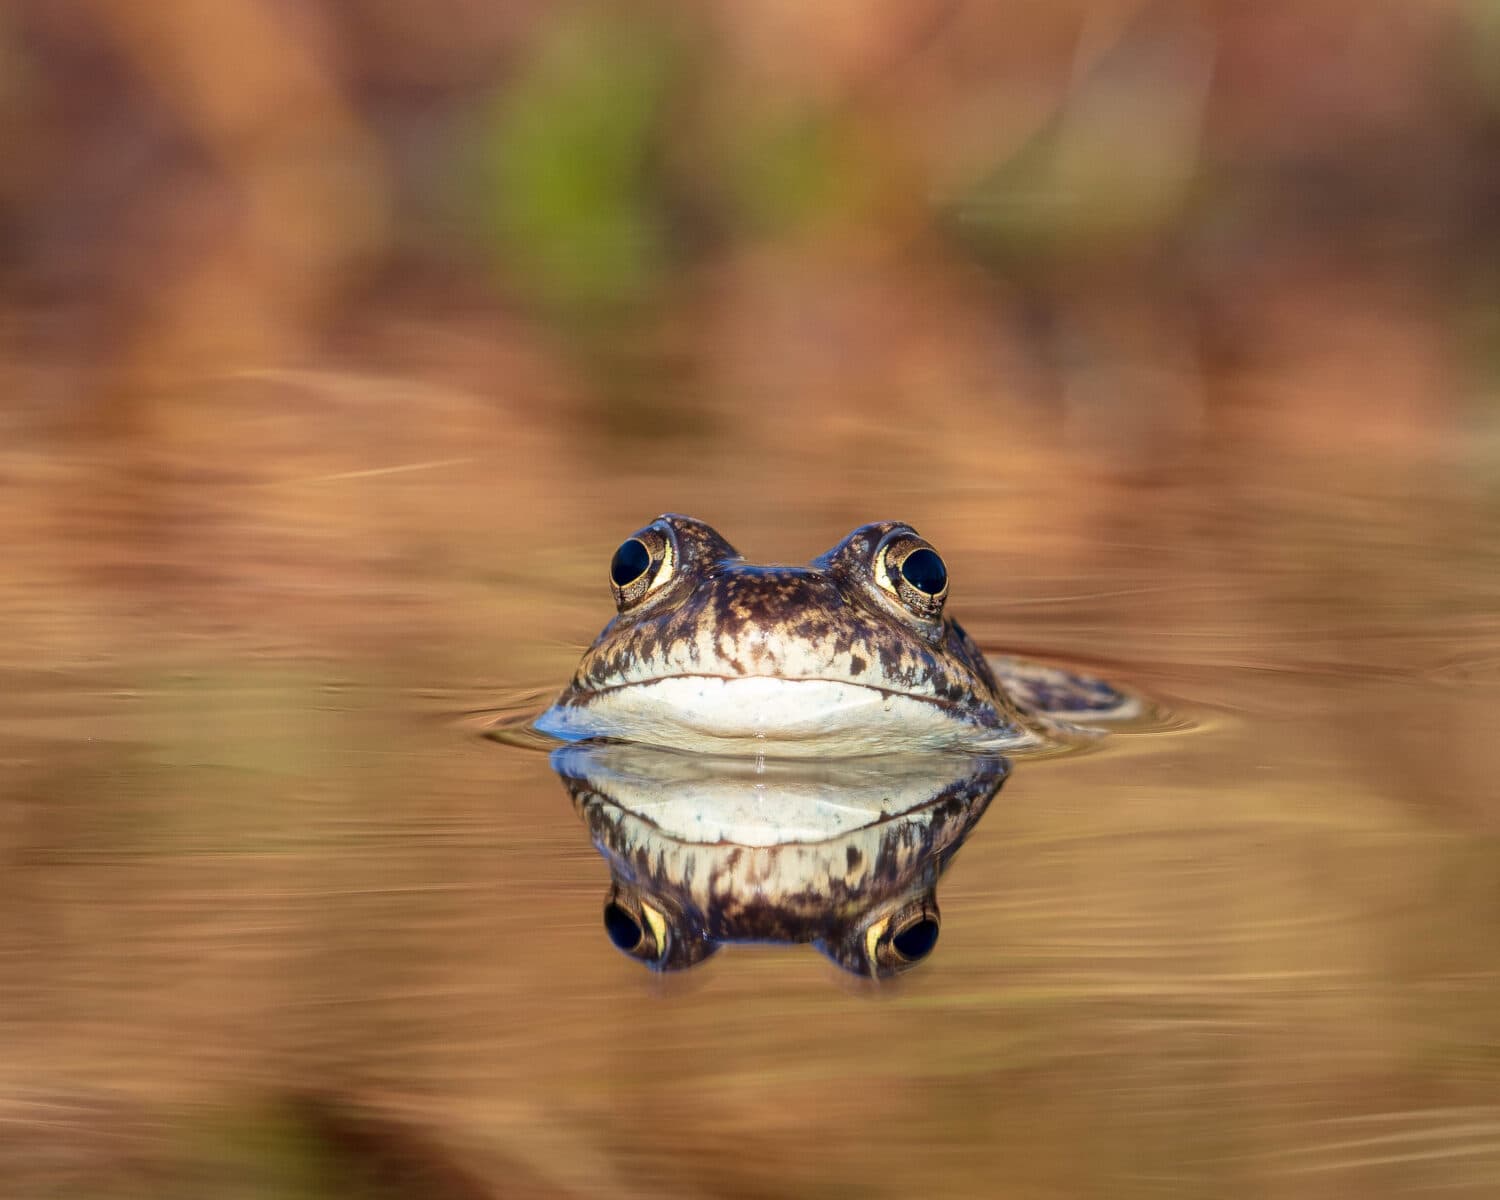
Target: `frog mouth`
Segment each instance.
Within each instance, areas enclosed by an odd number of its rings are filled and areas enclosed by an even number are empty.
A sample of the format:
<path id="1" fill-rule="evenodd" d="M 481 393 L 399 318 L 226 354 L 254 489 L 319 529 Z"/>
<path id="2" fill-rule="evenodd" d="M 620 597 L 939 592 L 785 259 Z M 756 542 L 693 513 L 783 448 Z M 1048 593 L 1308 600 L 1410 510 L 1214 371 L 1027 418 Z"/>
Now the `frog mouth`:
<path id="1" fill-rule="evenodd" d="M 834 676 L 814 675 L 797 676 L 744 674 L 707 671 L 687 671 L 645 677 L 605 686 L 585 689 L 571 684 L 559 701 L 571 705 L 587 706 L 609 696 L 680 681 L 703 681 L 698 685 L 713 691 L 717 685 L 760 685 L 736 690 L 744 692 L 748 701 L 752 692 L 770 694 L 805 683 L 824 684 L 883 696 L 898 697 L 955 711 L 964 708 L 964 702 L 913 690 L 881 686 L 877 684 Z"/>
<path id="2" fill-rule="evenodd" d="M 650 745 L 727 754 L 762 754 L 792 757 L 881 753 L 895 750 L 961 747 L 994 751 L 1028 744 L 1036 739 L 1030 731 L 994 709 L 836 679 L 706 675 L 668 675 L 587 692 L 571 688 L 534 723 L 538 731 L 568 741 L 605 737 Z"/>

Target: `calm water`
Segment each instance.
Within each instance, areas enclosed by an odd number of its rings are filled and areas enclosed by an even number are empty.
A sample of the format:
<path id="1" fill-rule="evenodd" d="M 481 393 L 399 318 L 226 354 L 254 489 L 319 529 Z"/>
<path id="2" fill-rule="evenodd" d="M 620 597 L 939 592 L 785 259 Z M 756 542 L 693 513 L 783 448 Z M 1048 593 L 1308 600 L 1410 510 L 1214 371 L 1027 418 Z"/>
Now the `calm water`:
<path id="1" fill-rule="evenodd" d="M 178 477 L 164 506 L 197 515 L 107 523 L 15 568 L 6 600 L 16 638 L 0 693 L 5 921 L 0 927 L 0 1170 L 20 1196 L 680 1196 L 1347 1197 L 1500 1195 L 1500 620 L 1495 499 L 1461 464 L 1351 454 L 1346 465 L 1229 452 L 1135 483 L 1040 457 L 1012 464 L 941 439 L 894 484 L 881 464 L 917 453 L 908 440 L 865 430 L 822 451 L 785 443 L 769 477 L 712 440 L 677 447 L 670 479 L 651 448 L 522 462 L 485 444 L 442 446 L 399 474 L 334 461 L 298 480 Z M 544 704 L 610 611 L 604 569 L 617 538 L 665 508 L 705 516 L 755 559 L 804 560 L 865 519 L 905 517 L 943 550 L 954 578 L 951 609 L 986 647 L 1073 662 L 1144 690 L 1184 719 L 1180 729 L 1114 738 L 1090 753 L 1021 760 L 942 880 L 943 935 L 932 957 L 896 982 L 861 983 L 805 947 L 733 946 L 681 976 L 653 976 L 609 945 L 599 915 L 609 876 L 544 753 L 478 738 L 483 719 Z M 116 510 L 116 493 L 70 494 L 63 480 L 45 511 Z M 367 466 L 402 463 L 396 436 Z"/>

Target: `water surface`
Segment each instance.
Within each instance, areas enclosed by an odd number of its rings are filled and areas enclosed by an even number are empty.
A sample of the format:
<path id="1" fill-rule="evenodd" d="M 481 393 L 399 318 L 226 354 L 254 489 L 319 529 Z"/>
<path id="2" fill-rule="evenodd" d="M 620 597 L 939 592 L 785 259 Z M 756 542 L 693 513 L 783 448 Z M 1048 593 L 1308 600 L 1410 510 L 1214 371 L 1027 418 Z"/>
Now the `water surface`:
<path id="1" fill-rule="evenodd" d="M 0 749 L 12 780 L 5 804 L 0 1168 L 30 1195 L 386 1195 L 369 1162 L 448 1194 L 540 1195 L 1491 1196 L 1500 1188 L 1500 816 L 1495 797 L 1500 699 L 1499 537 L 1485 490 L 1448 470 L 1403 464 L 1399 499 L 1387 472 L 1279 457 L 1148 480 L 1049 472 L 960 471 L 952 488 L 914 479 L 872 496 L 810 459 L 788 460 L 754 490 L 717 477 L 716 450 L 670 480 L 643 472 L 611 487 L 553 480 L 556 509 L 438 531 L 429 519 L 483 498 L 484 449 L 474 467 L 319 481 L 310 549 L 273 530 L 276 496 L 239 480 L 194 483 L 223 526 L 254 535 L 198 562 L 214 583 L 164 591 L 87 573 L 47 611 L 10 596 L 19 644 L 54 648 L 45 664 L 12 655 L 0 694 Z M 610 611 L 603 572 L 616 539 L 667 507 L 712 519 L 753 558 L 802 560 L 864 519 L 903 517 L 944 550 L 953 576 L 952 610 L 986 648 L 1066 661 L 1139 688 L 1185 718 L 1180 728 L 1109 739 L 1090 753 L 1022 759 L 943 878 L 941 943 L 918 969 L 882 985 L 855 979 L 802 947 L 732 946 L 680 976 L 655 976 L 611 947 L 599 915 L 608 873 L 543 753 L 477 737 L 483 720 L 543 705 Z M 343 548 L 315 572 L 316 545 Z M 78 561 L 111 553 L 86 538 Z M 351 550 L 343 530 L 378 534 Z"/>

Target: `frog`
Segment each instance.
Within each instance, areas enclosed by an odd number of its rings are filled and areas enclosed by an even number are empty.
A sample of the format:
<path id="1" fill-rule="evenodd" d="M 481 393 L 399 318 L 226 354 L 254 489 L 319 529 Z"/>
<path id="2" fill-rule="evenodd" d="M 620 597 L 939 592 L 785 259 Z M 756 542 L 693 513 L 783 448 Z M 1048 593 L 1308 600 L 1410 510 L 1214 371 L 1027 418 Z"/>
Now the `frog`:
<path id="1" fill-rule="evenodd" d="M 810 946 L 852 975 L 879 982 L 901 975 L 928 959 L 938 943 L 942 920 L 937 883 L 1006 780 L 1011 766 L 1004 756 L 937 754 L 831 760 L 712 758 L 629 744 L 589 741 L 560 747 L 549 758 L 611 874 L 601 914 L 609 942 L 655 973 L 677 973 L 699 965 L 728 945 L 752 942 Z"/>
<path id="2" fill-rule="evenodd" d="M 571 680 L 533 727 L 562 741 L 602 738 L 715 755 L 808 758 L 954 749 L 990 754 L 1059 745 L 1140 715 L 1139 698 L 1094 676 L 1007 656 L 988 657 L 946 608 L 951 588 L 947 564 L 937 549 L 905 521 L 891 520 L 863 524 L 805 566 L 752 564 L 710 524 L 689 516 L 667 512 L 626 537 L 614 552 L 607 573 L 617 612 L 582 655 Z"/>

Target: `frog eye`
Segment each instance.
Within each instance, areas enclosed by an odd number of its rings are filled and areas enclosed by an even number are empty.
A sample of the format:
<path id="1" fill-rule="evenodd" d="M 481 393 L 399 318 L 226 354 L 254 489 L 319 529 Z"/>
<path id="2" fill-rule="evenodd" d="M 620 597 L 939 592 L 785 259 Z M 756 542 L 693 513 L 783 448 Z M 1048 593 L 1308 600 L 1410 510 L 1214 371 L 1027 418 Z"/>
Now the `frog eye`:
<path id="1" fill-rule="evenodd" d="M 930 548 L 920 547 L 912 552 L 900 563 L 900 574 L 909 585 L 929 596 L 940 596 L 947 588 L 947 574 L 945 565 L 939 555 Z"/>
<path id="2" fill-rule="evenodd" d="M 646 935 L 644 929 L 631 913 L 617 903 L 609 903 L 604 910 L 604 923 L 608 936 L 616 948 L 628 953 L 633 953 Z"/>
<path id="3" fill-rule="evenodd" d="M 886 591 L 894 593 L 903 605 L 916 616 L 928 620 L 936 620 L 941 614 L 948 589 L 948 573 L 943 559 L 931 546 L 908 532 L 894 538 L 882 547 L 876 559 L 875 579 Z"/>
<path id="4" fill-rule="evenodd" d="M 669 948 L 670 938 L 666 921 L 662 914 L 637 898 L 616 894 L 604 905 L 603 920 L 606 933 L 616 948 L 633 957 L 652 965 L 660 963 L 665 957 Z"/>
<path id="5" fill-rule="evenodd" d="M 926 957 L 935 946 L 939 932 L 938 922 L 932 916 L 924 915 L 892 935 L 890 943 L 892 951 L 904 962 L 913 963 Z"/>
<path id="6" fill-rule="evenodd" d="M 610 570 L 611 580 L 616 587 L 624 588 L 636 582 L 651 568 L 651 558 L 649 550 L 639 538 L 632 537 L 623 542 L 612 557 Z"/>
<path id="7" fill-rule="evenodd" d="M 667 582 L 674 574 L 675 552 L 672 542 L 656 524 L 637 532 L 620 544 L 610 562 L 610 581 L 618 609 L 622 612 L 639 603 L 646 595 Z"/>
<path id="8" fill-rule="evenodd" d="M 929 896 L 898 910 L 886 919 L 872 925 L 866 935 L 866 951 L 870 966 L 878 977 L 905 971 L 928 957 L 936 946 L 940 930 L 940 915 L 935 900 Z"/>
<path id="9" fill-rule="evenodd" d="M 607 935 L 615 947 L 655 971 L 674 972 L 695 966 L 717 951 L 720 944 L 707 938 L 701 925 L 671 904 L 654 895 L 648 900 L 640 888 L 616 881 L 610 888 L 603 911 L 603 921 Z"/>

